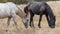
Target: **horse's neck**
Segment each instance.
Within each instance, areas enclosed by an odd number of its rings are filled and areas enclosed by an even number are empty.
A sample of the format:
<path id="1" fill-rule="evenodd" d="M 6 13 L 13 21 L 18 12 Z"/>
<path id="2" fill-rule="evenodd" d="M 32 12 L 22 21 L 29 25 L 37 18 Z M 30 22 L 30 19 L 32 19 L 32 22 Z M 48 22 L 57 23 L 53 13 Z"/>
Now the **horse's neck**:
<path id="1" fill-rule="evenodd" d="M 20 16 L 22 18 L 24 18 L 26 14 L 20 9 L 19 10 L 17 13 L 19 17 Z"/>

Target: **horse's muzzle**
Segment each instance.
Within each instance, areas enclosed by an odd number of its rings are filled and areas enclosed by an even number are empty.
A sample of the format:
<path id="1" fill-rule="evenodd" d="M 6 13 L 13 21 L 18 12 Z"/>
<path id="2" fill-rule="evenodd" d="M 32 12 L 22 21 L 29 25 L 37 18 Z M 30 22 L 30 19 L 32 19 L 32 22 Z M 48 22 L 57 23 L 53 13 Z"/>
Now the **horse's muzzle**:
<path id="1" fill-rule="evenodd" d="M 53 25 L 49 25 L 50 28 L 55 28 L 55 24 Z"/>
<path id="2" fill-rule="evenodd" d="M 26 20 L 24 24 L 26 29 L 27 27 L 28 29 L 28 20 Z"/>

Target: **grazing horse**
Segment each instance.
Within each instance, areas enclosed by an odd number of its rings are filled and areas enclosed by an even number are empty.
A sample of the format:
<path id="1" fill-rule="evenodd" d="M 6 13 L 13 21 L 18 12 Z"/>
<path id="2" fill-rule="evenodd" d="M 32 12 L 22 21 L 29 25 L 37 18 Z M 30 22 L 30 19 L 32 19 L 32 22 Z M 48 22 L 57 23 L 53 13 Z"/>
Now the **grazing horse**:
<path id="1" fill-rule="evenodd" d="M 29 23 L 30 27 L 34 27 L 33 20 L 34 15 L 37 14 L 35 15 L 40 15 L 38 26 L 40 28 L 41 27 L 40 24 L 42 17 L 44 14 L 46 16 L 49 26 L 49 27 L 54 28 L 55 28 L 55 19 L 56 21 L 55 16 L 52 10 L 49 5 L 45 2 L 31 2 L 33 3 L 29 3 L 25 8 L 24 6 L 24 11 L 26 14 L 27 16 L 29 12 L 30 14 L 30 25 Z"/>
<path id="2" fill-rule="evenodd" d="M 26 24 L 28 21 L 25 11 L 24 14 L 21 9 L 15 4 L 11 2 L 6 2 L 8 3 L 0 3 L 0 19 L 7 18 L 8 18 L 7 25 L 7 27 L 8 27 L 10 23 L 11 18 L 13 18 L 15 24 L 17 29 L 18 29 L 17 26 L 16 20 L 16 16 L 17 14 L 20 18 L 21 17 L 22 20 L 25 26 L 26 26 Z M 9 28 L 7 28 L 6 32 L 8 29 Z"/>

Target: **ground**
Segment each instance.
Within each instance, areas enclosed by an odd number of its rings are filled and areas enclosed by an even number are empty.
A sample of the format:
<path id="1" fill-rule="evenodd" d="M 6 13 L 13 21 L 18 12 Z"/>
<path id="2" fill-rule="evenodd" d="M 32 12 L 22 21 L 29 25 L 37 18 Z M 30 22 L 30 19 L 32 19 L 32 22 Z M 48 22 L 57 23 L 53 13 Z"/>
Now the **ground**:
<path id="1" fill-rule="evenodd" d="M 60 4 L 59 6 L 60 1 L 51 1 L 47 2 L 51 7 L 53 10 L 53 11 L 56 16 L 56 24 L 55 28 L 51 28 L 49 27 L 45 16 L 43 16 L 43 18 L 41 22 L 41 28 L 38 28 L 37 24 L 38 25 L 39 16 L 37 15 L 34 16 L 34 24 L 35 28 L 32 28 L 28 27 L 27 30 L 24 26 L 23 22 L 22 22 L 20 17 L 19 16 L 15 17 L 18 19 L 16 19 L 18 26 L 19 30 L 16 29 L 13 19 L 11 19 L 9 27 L 8 26 L 9 30 L 8 29 L 9 33 L 10 34 L 60 34 L 60 22 L 59 24 L 60 20 Z M 5 19 L 0 19 L 0 34 L 7 34 L 6 30 L 7 22 L 7 18 Z M 21 9 L 23 9 L 25 5 L 26 4 L 21 4 L 23 5 L 19 5 Z"/>

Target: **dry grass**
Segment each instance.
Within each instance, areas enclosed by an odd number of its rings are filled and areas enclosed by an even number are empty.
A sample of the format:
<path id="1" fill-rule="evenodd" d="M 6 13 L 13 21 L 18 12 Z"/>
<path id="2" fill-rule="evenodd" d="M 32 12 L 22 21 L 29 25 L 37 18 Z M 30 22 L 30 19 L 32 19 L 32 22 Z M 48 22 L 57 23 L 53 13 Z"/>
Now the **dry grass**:
<path id="1" fill-rule="evenodd" d="M 9 34 L 60 34 L 60 22 L 59 24 L 60 20 L 60 17 L 59 19 L 60 15 L 60 4 L 59 6 L 60 1 L 49 1 L 51 2 L 47 2 L 51 7 L 52 8 L 54 13 L 56 16 L 56 28 L 52 29 L 51 27 L 50 29 L 46 20 L 46 17 L 44 15 L 42 20 L 41 23 L 41 27 L 43 28 L 38 28 L 37 24 L 38 26 L 38 22 L 39 16 L 38 15 L 36 16 L 35 14 L 34 20 L 35 28 L 30 28 L 30 27 L 26 29 L 23 24 L 21 20 L 22 19 L 17 16 L 17 19 L 16 20 L 18 25 L 19 31 L 17 31 L 17 30 L 14 23 L 12 19 L 11 20 L 9 27 Z M 7 22 L 6 24 L 7 20 L 8 19 L 0 19 L 0 34 L 6 34 L 6 30 Z M 20 9 L 23 9 L 25 5 L 18 5 L 22 8 Z"/>

